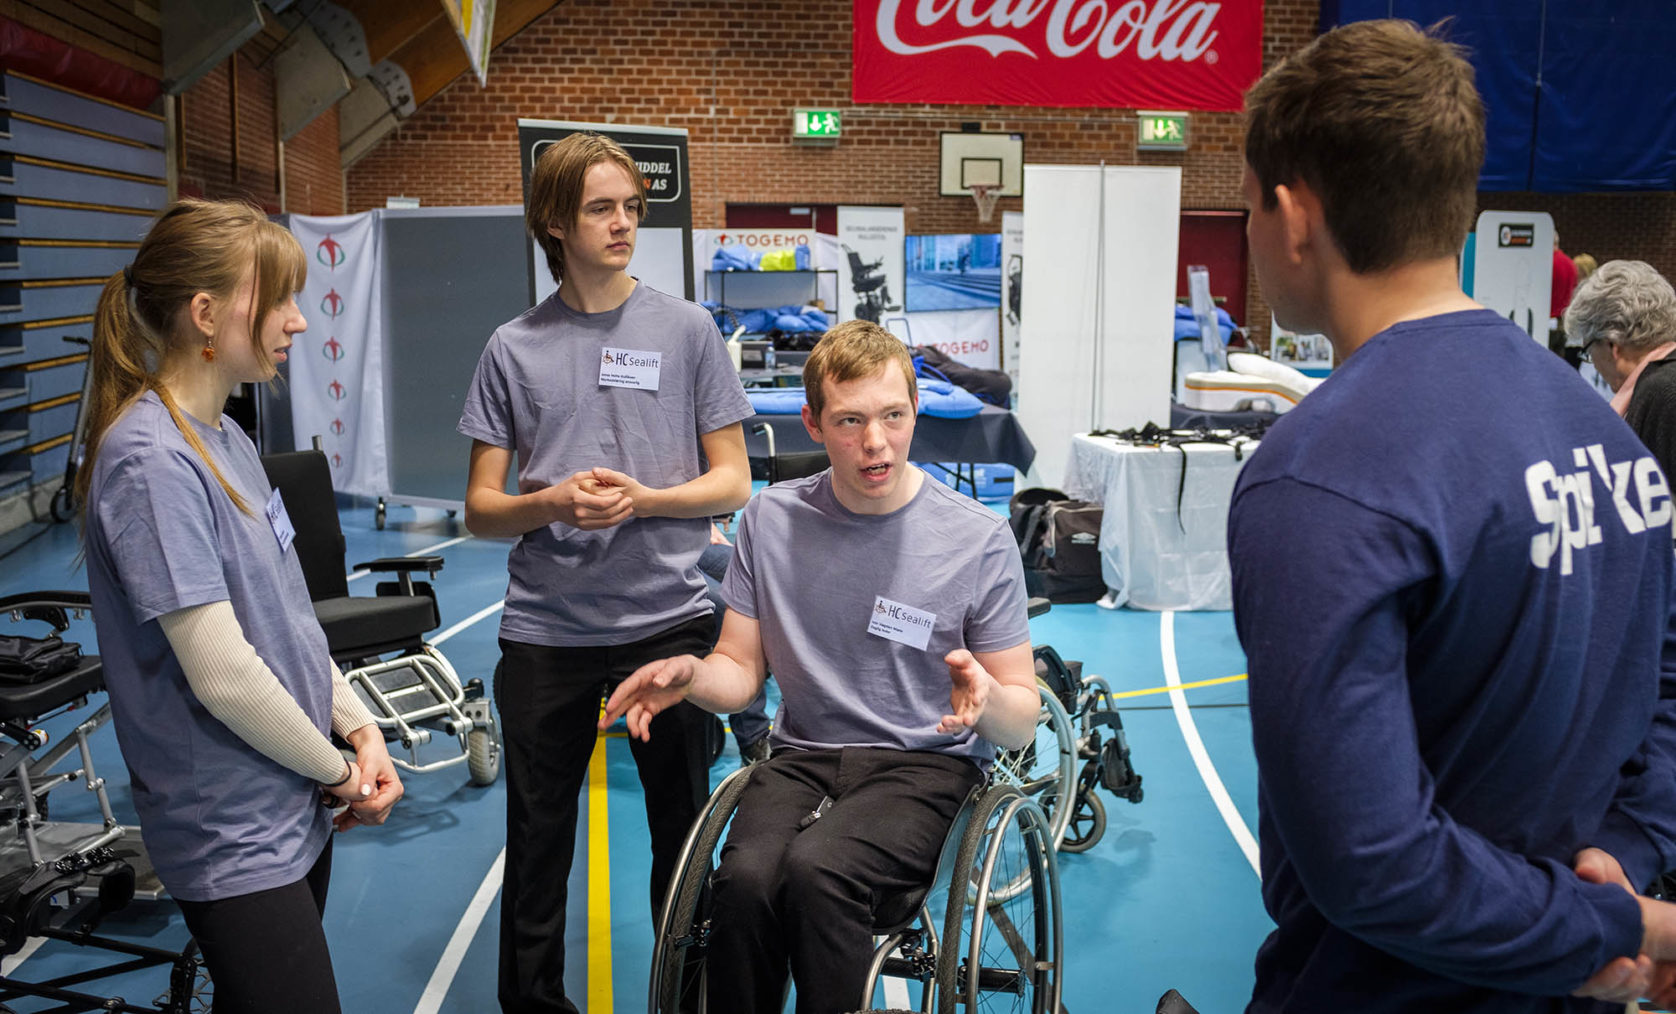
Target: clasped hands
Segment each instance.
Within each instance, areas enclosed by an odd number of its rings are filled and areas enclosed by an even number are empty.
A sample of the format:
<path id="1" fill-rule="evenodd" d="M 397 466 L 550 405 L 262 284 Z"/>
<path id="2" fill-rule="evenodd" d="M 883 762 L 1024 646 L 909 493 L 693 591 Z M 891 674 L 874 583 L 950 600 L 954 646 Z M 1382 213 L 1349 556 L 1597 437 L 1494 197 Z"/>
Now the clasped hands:
<path id="1" fill-rule="evenodd" d="M 597 467 L 575 473 L 559 483 L 536 491 L 547 500 L 556 521 L 586 531 L 603 530 L 621 523 L 634 515 L 636 502 L 641 502 L 643 512 L 650 490 L 628 475 L 608 468 Z"/>
<path id="2" fill-rule="evenodd" d="M 367 725 L 350 733 L 346 738 L 356 750 L 356 759 L 348 761 L 349 775 L 341 784 L 323 787 L 323 791 L 333 809 L 342 808 L 333 818 L 334 830 L 342 832 L 358 825 L 379 825 L 385 822 L 391 809 L 404 793 L 404 788 L 386 748 L 382 732 L 376 725 Z"/>
<path id="3" fill-rule="evenodd" d="M 1676 906 L 1639 895 L 1614 857 L 1601 849 L 1590 847 L 1580 851 L 1574 859 L 1574 870 L 1581 879 L 1596 884 L 1617 884 L 1636 898 L 1642 910 L 1643 928 L 1642 952 L 1633 958 L 1617 957 L 1596 972 L 1574 995 L 1605 1001 L 1631 1003 L 1646 997 L 1665 1009 L 1676 1003 Z"/>

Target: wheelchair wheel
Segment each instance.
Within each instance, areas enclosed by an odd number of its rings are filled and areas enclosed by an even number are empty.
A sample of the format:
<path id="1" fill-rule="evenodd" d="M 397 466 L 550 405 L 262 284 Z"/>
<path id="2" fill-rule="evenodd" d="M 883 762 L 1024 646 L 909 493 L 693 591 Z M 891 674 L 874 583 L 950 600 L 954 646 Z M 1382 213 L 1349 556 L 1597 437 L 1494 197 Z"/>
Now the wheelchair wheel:
<path id="1" fill-rule="evenodd" d="M 684 996 L 690 1008 L 702 1009 L 702 954 L 709 934 L 708 883 L 717 863 L 721 838 L 754 769 L 745 766 L 727 777 L 716 789 L 696 819 L 677 860 L 676 868 L 664 899 L 657 928 L 648 993 L 650 1014 L 679 1014 Z"/>
<path id="2" fill-rule="evenodd" d="M 467 767 L 471 784 L 478 786 L 491 785 L 496 781 L 500 772 L 500 749 L 490 729 L 474 727 L 466 735 Z"/>
<path id="3" fill-rule="evenodd" d="M 941 1014 L 981 1011 L 1054 1014 L 1060 1010 L 1063 951 L 1057 867 L 1047 819 L 1040 806 L 1013 786 L 996 785 L 979 802 L 960 844 L 938 958 L 937 1011 Z M 1012 890 L 996 890 L 1004 885 L 1023 885 Z"/>
<path id="4" fill-rule="evenodd" d="M 1051 835 L 1052 847 L 1057 848 L 1064 835 L 1071 816 L 1070 804 L 1073 795 L 1076 746 L 1070 718 L 1056 696 L 1045 686 L 1039 684 L 1040 706 L 1035 740 L 1020 750 L 1006 751 L 997 755 L 993 776 L 996 782 L 1014 785 L 1024 794 L 1037 800 L 1044 810 Z"/>
<path id="5" fill-rule="evenodd" d="M 1103 802 L 1090 790 L 1085 793 L 1079 792 L 1065 836 L 1060 845 L 1061 852 L 1082 853 L 1095 845 L 1102 837 L 1107 825 L 1107 815 Z"/>

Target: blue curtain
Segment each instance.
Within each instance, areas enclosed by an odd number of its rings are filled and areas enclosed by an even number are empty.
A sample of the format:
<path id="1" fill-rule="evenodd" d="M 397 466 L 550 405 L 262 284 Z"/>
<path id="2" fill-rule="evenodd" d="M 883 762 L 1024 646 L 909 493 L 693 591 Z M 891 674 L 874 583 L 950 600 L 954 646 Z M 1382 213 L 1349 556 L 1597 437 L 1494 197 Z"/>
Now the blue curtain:
<path id="1" fill-rule="evenodd" d="M 1676 189 L 1676 0 L 1474 0 L 1469 4 L 1436 0 L 1322 0 L 1322 30 L 1358 20 L 1399 16 L 1426 25 L 1451 16 L 1448 37 L 1469 48 L 1487 110 L 1487 158 L 1480 182 L 1481 189 L 1550 192 Z"/>

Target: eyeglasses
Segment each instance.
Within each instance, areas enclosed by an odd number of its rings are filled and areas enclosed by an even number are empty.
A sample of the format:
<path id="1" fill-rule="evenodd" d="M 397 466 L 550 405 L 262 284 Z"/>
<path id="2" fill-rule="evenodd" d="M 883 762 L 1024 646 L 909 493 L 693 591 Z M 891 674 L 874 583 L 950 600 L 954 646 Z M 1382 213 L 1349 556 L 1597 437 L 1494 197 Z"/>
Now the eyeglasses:
<path id="1" fill-rule="evenodd" d="M 1591 349 L 1599 342 L 1603 340 L 1597 336 L 1589 339 L 1582 345 L 1579 354 L 1580 361 L 1591 361 Z"/>

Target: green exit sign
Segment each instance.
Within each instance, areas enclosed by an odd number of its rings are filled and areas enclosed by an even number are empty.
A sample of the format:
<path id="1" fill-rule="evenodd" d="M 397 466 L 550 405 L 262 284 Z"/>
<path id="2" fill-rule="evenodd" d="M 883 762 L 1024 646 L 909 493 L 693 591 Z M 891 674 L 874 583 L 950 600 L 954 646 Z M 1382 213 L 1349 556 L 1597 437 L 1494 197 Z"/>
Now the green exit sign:
<path id="1" fill-rule="evenodd" d="M 1138 111 L 1137 115 L 1139 123 L 1139 136 L 1137 148 L 1143 150 L 1185 151 L 1188 145 L 1188 129 L 1189 113 L 1183 112 Z"/>
<path id="2" fill-rule="evenodd" d="M 840 137 L 842 132 L 841 115 L 838 110 L 822 109 L 795 109 L 793 115 L 793 138 L 812 139 L 835 139 Z"/>

